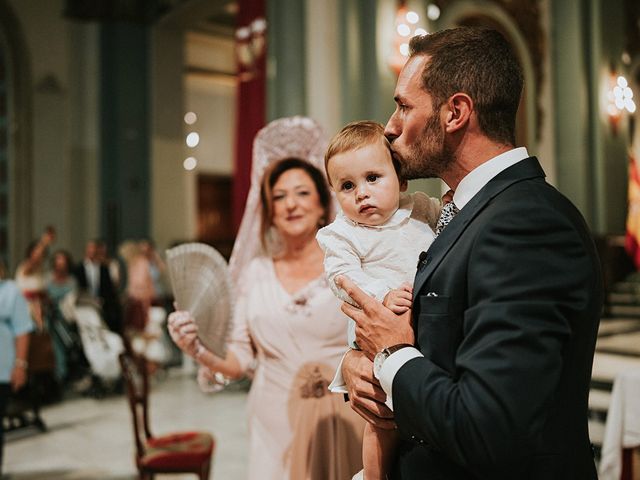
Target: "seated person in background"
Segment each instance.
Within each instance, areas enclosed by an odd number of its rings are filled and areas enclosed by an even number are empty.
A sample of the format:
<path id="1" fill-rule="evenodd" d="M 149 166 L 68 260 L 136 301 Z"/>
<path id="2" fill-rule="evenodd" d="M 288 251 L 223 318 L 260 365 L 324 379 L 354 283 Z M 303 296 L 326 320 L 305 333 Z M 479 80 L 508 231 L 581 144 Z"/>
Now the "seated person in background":
<path id="1" fill-rule="evenodd" d="M 325 156 L 325 166 L 328 179 L 342 210 L 333 223 L 319 230 L 317 239 L 325 254 L 324 265 L 330 288 L 341 300 L 353 303 L 349 296 L 334 283 L 339 275 L 346 276 L 397 314 L 403 314 L 411 308 L 413 279 L 419 254 L 429 246 L 435 237 L 434 230 L 441 208 L 440 201 L 419 192 L 411 195 L 400 193 L 406 190 L 408 184 L 400 178 L 398 165 L 392 158 L 391 149 L 382 125 L 371 121 L 360 121 L 348 124 L 332 139 Z M 395 431 L 376 428 L 367 422 L 363 442 L 363 471 L 354 478 L 385 479 L 392 465 L 395 441 Z M 355 339 L 354 322 L 349 320 L 348 341 L 350 347 L 358 349 Z M 341 382 L 337 378 L 331 386 Z"/>

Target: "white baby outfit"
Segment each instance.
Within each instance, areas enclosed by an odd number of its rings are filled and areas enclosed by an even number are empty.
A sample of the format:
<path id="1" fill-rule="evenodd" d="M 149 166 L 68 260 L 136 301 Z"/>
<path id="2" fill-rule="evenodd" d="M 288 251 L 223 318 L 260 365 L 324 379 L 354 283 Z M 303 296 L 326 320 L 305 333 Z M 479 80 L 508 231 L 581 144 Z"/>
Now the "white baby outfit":
<path id="1" fill-rule="evenodd" d="M 399 208 L 385 224 L 376 226 L 363 225 L 353 221 L 340 212 L 333 223 L 320 229 L 317 235 L 317 240 L 325 253 L 324 266 L 330 289 L 342 300 L 354 304 L 349 296 L 335 285 L 336 276 L 344 275 L 357 284 L 363 291 L 381 301 L 390 290 L 399 288 L 405 282 L 412 284 L 415 276 L 419 254 L 428 248 L 435 238 L 434 230 L 442 204 L 439 199 L 429 197 L 421 192 L 412 194 L 401 194 Z M 348 342 L 350 347 L 355 348 L 355 322 L 349 321 Z"/>

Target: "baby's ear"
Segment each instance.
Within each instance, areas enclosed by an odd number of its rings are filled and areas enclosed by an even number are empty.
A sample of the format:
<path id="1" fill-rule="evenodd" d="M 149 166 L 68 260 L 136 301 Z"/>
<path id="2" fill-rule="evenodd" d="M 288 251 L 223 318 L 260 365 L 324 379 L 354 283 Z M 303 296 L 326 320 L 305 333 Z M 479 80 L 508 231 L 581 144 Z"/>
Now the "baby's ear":
<path id="1" fill-rule="evenodd" d="M 404 192 L 407 191 L 408 187 L 408 181 L 406 180 L 401 180 L 400 183 L 400 192 Z"/>

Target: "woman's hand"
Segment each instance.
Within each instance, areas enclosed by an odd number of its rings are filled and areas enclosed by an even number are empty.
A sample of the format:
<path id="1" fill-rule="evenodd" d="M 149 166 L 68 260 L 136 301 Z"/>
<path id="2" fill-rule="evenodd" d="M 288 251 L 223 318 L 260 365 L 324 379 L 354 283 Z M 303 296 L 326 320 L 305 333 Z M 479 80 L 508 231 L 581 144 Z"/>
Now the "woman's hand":
<path id="1" fill-rule="evenodd" d="M 174 342 L 183 352 L 192 357 L 197 359 L 198 356 L 206 350 L 198 338 L 197 334 L 198 328 L 191 314 L 187 311 L 175 311 L 170 314 L 168 318 L 168 330 L 171 337 Z"/>
<path id="2" fill-rule="evenodd" d="M 215 372 L 208 367 L 202 365 L 198 367 L 197 378 L 197 382 L 202 392 L 209 393 L 214 393 L 222 390 L 229 382 L 220 372 Z"/>

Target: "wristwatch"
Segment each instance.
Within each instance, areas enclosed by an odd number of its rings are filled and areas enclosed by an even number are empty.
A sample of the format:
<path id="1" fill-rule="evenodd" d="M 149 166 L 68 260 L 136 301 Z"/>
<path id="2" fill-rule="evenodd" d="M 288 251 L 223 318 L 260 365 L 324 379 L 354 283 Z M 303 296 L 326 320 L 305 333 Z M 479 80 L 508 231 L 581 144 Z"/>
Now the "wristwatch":
<path id="1" fill-rule="evenodd" d="M 375 378 L 378 379 L 384 362 L 390 355 L 399 350 L 406 347 L 412 347 L 413 345 L 405 343 L 398 344 L 388 347 L 384 348 L 374 356 L 373 365 L 373 373 Z"/>

